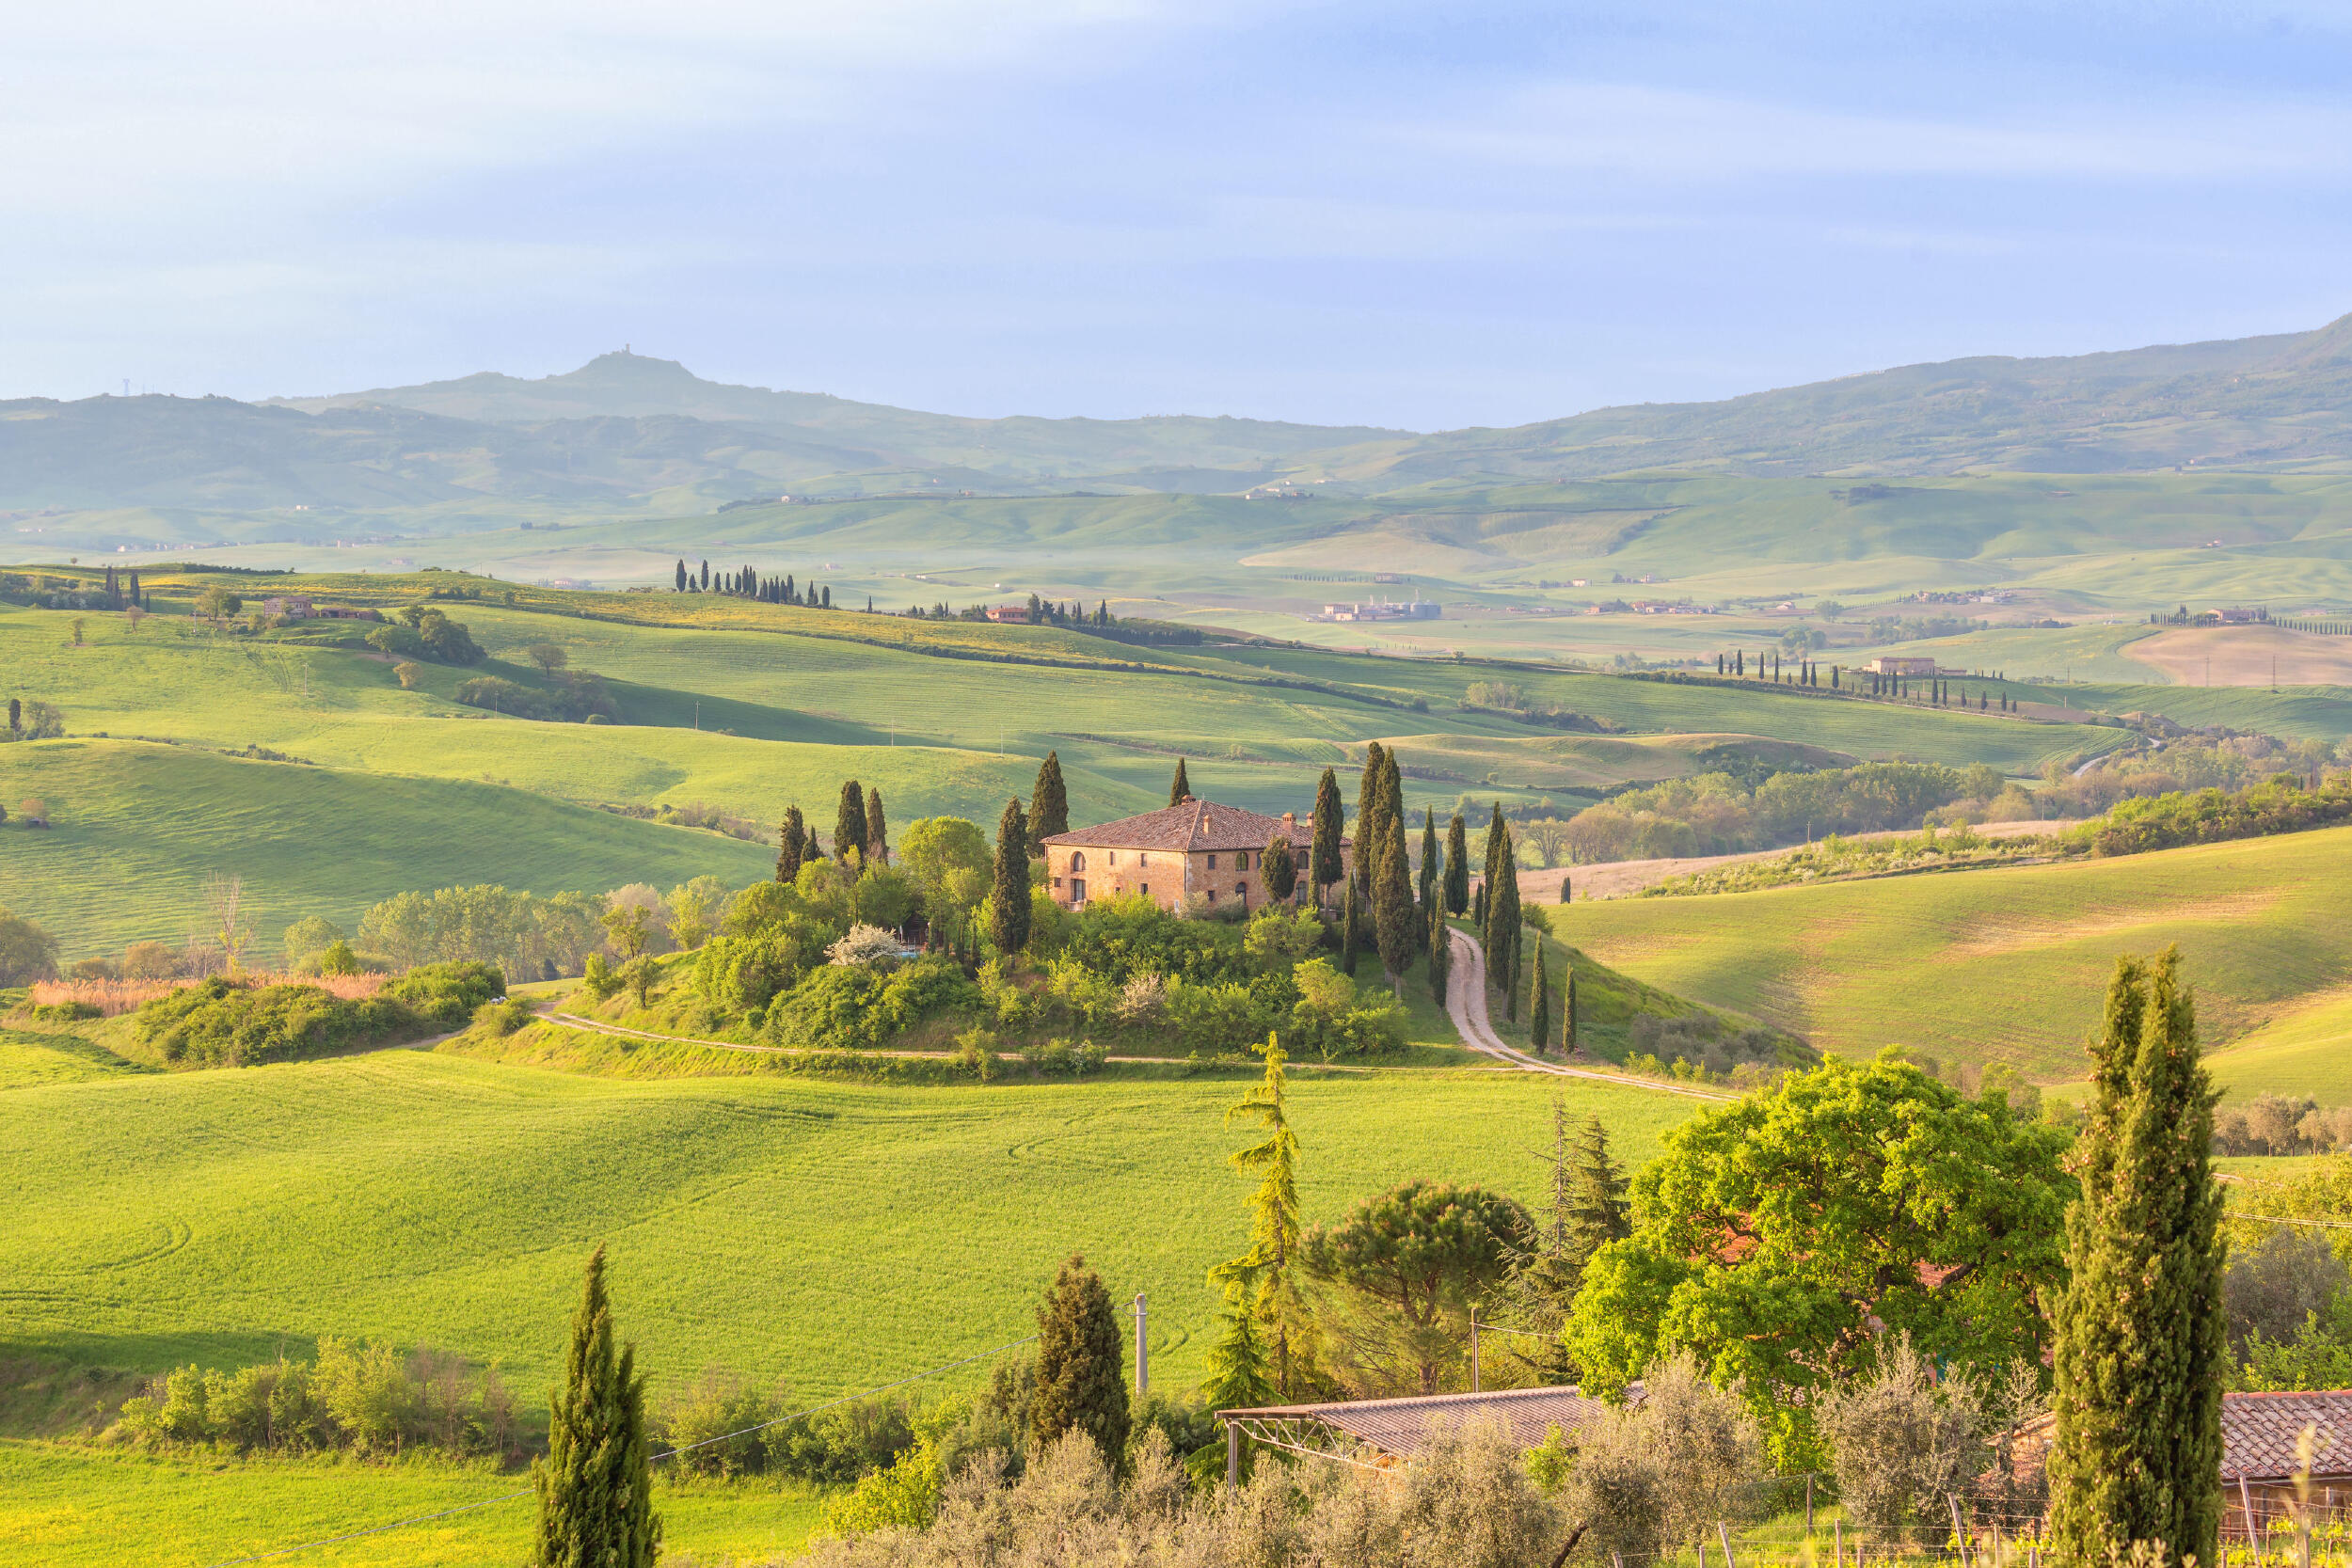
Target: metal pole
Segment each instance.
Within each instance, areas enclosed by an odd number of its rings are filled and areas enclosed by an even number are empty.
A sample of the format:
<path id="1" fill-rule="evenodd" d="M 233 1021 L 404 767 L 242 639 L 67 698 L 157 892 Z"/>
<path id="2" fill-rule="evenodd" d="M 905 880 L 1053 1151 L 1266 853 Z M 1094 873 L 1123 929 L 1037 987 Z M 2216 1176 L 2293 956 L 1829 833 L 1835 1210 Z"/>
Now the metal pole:
<path id="1" fill-rule="evenodd" d="M 1136 1386 L 1138 1400 L 1148 1394 L 1149 1389 L 1146 1296 L 1140 1291 L 1135 1299 L 1135 1313 Z"/>
<path id="2" fill-rule="evenodd" d="M 1236 1422 L 1227 1421 L 1228 1449 L 1227 1481 L 1228 1486 L 1237 1486 L 1240 1451 L 1240 1433 Z"/>
<path id="3" fill-rule="evenodd" d="M 1482 1391 L 1480 1384 L 1478 1323 L 1475 1307 L 1470 1309 L 1470 1322 L 1471 1343 L 1471 1381 L 1473 1393 Z"/>

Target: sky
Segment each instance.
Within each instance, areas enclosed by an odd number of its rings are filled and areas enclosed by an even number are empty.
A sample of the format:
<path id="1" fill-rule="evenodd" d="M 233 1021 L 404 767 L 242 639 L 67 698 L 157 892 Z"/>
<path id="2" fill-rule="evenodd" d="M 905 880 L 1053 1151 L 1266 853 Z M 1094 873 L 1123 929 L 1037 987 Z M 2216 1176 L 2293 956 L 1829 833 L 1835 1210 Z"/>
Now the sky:
<path id="1" fill-rule="evenodd" d="M 1967 354 L 2061 354 L 2310 328 L 2352 309 L 2352 5 L 1815 3 L 1285 4 L 1163 0 L 446 0 L 331 7 L 312 0 L 84 0 L 14 10 L 0 64 L 0 398 L 137 390 L 254 397 L 345 391 L 490 371 L 543 376 L 625 344 L 714 378 L 974 415 L 1226 414 L 1428 430 L 1525 422 L 1618 403 L 1697 400 Z"/>

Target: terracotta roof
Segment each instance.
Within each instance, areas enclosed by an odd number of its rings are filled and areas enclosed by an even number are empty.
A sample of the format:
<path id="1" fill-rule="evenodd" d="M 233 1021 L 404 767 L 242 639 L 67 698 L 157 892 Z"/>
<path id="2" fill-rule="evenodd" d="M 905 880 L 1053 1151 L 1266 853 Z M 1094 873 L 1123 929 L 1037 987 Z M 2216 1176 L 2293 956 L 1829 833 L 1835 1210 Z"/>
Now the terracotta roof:
<path id="1" fill-rule="evenodd" d="M 2296 1442 L 2307 1424 L 2317 1429 L 2312 1474 L 2338 1477 L 2352 1475 L 2352 1388 L 2322 1391 L 2230 1392 L 2223 1395 L 2221 1419 L 2223 1449 L 2219 1478 L 2226 1483 L 2290 1478 L 2297 1467 Z M 2046 1446 L 2054 1432 L 2055 1418 L 2045 1414 L 2019 1429 L 2019 1435 L 2029 1451 Z M 2027 1454 L 2030 1464 L 2039 1465 L 2039 1451 Z"/>
<path id="2" fill-rule="evenodd" d="M 1570 1433 L 1607 1407 L 1602 1401 L 1583 1395 L 1575 1386 L 1218 1411 L 1218 1418 L 1252 1418 L 1263 1420 L 1302 1420 L 1319 1423 L 1403 1460 L 1416 1457 L 1427 1444 L 1432 1426 L 1500 1421 L 1521 1448 L 1540 1447 L 1554 1425 Z M 1638 1384 L 1629 1392 L 1638 1399 Z"/>
<path id="3" fill-rule="evenodd" d="M 1194 799 L 1174 806 L 1045 838 L 1047 846 L 1190 851 L 1261 849 L 1285 829 L 1282 818 Z M 1311 820 L 1297 820 L 1290 826 L 1290 838 L 1295 847 L 1311 844 Z"/>
<path id="4" fill-rule="evenodd" d="M 2300 1392 L 2233 1392 L 2224 1395 L 2221 1420 L 2223 1443 L 2222 1479 L 2229 1481 L 2288 1477 L 2297 1468 L 2296 1439 L 2307 1425 L 2317 1427 L 2312 1473 L 2341 1476 L 2352 1472 L 2352 1390 Z"/>

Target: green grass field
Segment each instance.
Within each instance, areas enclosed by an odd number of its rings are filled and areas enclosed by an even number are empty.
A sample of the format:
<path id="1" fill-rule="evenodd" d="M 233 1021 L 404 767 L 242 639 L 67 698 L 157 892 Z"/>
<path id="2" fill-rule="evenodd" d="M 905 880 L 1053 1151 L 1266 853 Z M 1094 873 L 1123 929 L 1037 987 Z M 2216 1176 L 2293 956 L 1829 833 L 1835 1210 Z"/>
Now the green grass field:
<path id="1" fill-rule="evenodd" d="M 379 775 L 223 756 L 187 747 L 72 738 L 0 747 L 0 800 L 45 800 L 56 824 L 47 831 L 0 826 L 9 875 L 0 900 L 59 935 L 69 958 L 149 938 L 175 944 L 204 925 L 203 883 L 214 872 L 242 875 L 262 953 L 273 954 L 282 927 L 304 915 L 322 914 L 351 929 L 367 906 L 402 890 L 490 881 L 546 894 L 570 889 L 598 892 L 634 880 L 667 888 L 704 872 L 741 884 L 772 872 L 772 850 L 714 833 L 625 818 L 518 788 L 456 780 Z"/>
<path id="2" fill-rule="evenodd" d="M 1174 1081 L 899 1090 L 760 1079 L 612 1080 L 397 1050 L 285 1068 L 29 1085 L 0 1093 L 0 1172 L 14 1198 L 0 1249 L 0 1356 L 139 1369 L 259 1360 L 330 1333 L 430 1344 L 501 1363 L 520 1388 L 538 1388 L 552 1372 L 581 1259 L 599 1241 L 612 1246 L 617 1309 L 659 1386 L 670 1386 L 715 1362 L 818 1398 L 868 1386 L 1026 1334 L 1034 1300 L 1059 1257 L 1084 1251 L 1121 1297 L 1148 1291 L 1161 1373 L 1172 1386 L 1197 1379 L 1214 1303 L 1203 1272 L 1243 1243 L 1245 1184 L 1222 1162 L 1240 1138 L 1221 1118 L 1239 1083 Z M 1537 1138 L 1551 1091 L 1610 1121 L 1628 1158 L 1643 1161 L 1692 1105 L 1656 1092 L 1466 1069 L 1301 1083 L 1294 1099 L 1306 1208 L 1313 1220 L 1411 1174 L 1479 1180 L 1534 1194 Z"/>
<path id="3" fill-rule="evenodd" d="M 2266 1091 L 2296 1097 L 2310 1097 L 2328 1105 L 2352 1103 L 2352 995 L 2340 990 L 2319 993 L 2300 1006 L 2237 1038 L 2227 1049 L 2207 1058 L 2215 1083 L 2237 1099 Z"/>
<path id="4" fill-rule="evenodd" d="M 2352 979 L 2352 928 L 2345 890 L 2352 868 L 2352 830 L 2332 830 L 2107 860 L 1862 881 L 1696 898 L 1613 900 L 1546 911 L 1557 933 L 1608 963 L 1684 997 L 1756 1015 L 1850 1058 L 1902 1042 L 1948 1063 L 2009 1061 L 2042 1082 L 2080 1076 L 2079 1043 L 2094 1021 L 2115 956 L 2180 942 L 2198 994 L 2201 1035 L 2217 1049 Z"/>
<path id="5" fill-rule="evenodd" d="M 474 1503 L 489 1506 L 373 1537 L 313 1549 L 288 1560 L 331 1568 L 509 1568 L 530 1557 L 535 1509 L 530 1497 L 489 1502 L 530 1486 L 528 1475 L 451 1465 L 166 1457 L 0 1440 L 0 1563 L 54 1568 L 106 1568 L 132 1560 L 149 1568 L 196 1568 Z M 677 1486 L 657 1479 L 654 1499 L 664 1525 L 664 1562 L 686 1564 L 754 1560 L 798 1549 L 816 1522 L 818 1498 L 801 1486 L 689 1481 Z"/>

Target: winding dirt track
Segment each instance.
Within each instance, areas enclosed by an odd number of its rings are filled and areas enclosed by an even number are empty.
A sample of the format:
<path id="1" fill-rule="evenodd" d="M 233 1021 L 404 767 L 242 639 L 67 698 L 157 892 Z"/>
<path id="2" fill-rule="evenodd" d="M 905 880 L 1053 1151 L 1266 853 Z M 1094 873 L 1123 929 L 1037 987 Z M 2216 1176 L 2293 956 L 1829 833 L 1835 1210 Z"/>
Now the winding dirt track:
<path id="1" fill-rule="evenodd" d="M 1521 1070 L 1589 1080 L 1713 1101 L 1728 1101 L 1736 1097 L 1692 1086 L 1576 1068 L 1544 1060 L 1506 1044 L 1492 1027 L 1486 1001 L 1486 968 L 1482 946 L 1465 931 L 1454 930 L 1452 969 L 1447 989 L 1447 1009 L 1462 1039 L 1469 1047 Z"/>

